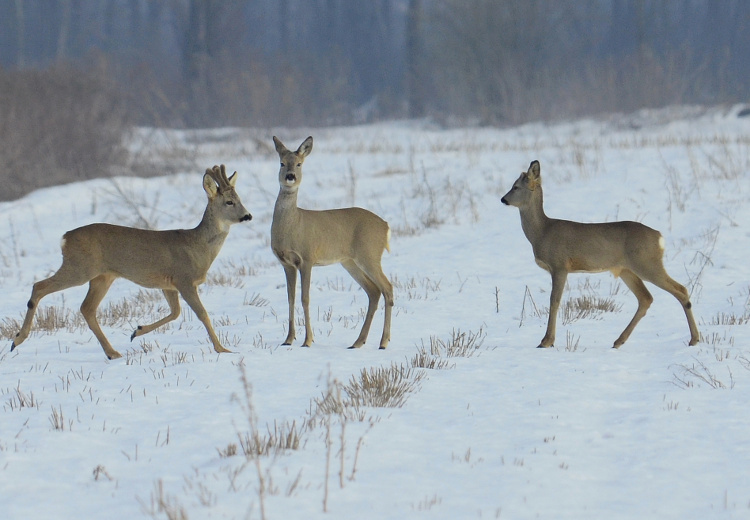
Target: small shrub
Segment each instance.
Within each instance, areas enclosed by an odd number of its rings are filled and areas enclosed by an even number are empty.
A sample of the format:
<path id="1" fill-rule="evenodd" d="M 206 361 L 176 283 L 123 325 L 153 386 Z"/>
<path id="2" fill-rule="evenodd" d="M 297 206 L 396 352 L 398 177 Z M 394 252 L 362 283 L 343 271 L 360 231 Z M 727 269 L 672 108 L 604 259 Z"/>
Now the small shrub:
<path id="1" fill-rule="evenodd" d="M 15 199 L 37 188 L 115 174 L 113 167 L 124 164 L 126 154 L 124 140 L 127 130 L 125 113 L 120 104 L 114 83 L 103 73 L 92 72 L 88 73 L 70 68 L 57 67 L 46 70 L 0 71 L 0 161 L 3 165 L 6 178 L 0 187 L 0 200 Z"/>

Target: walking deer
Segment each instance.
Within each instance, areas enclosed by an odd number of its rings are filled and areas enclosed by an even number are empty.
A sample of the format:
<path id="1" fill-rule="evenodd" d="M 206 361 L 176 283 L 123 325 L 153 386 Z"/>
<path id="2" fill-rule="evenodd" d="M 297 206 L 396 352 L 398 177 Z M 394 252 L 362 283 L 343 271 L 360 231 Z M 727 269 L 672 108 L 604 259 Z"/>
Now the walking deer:
<path id="1" fill-rule="evenodd" d="M 279 181 L 280 189 L 274 210 L 271 232 L 271 248 L 283 266 L 286 278 L 289 311 L 288 334 L 283 344 L 290 345 L 295 338 L 294 309 L 297 269 L 301 276 L 302 303 L 306 330 L 303 346 L 310 347 L 314 339 L 309 314 L 309 298 L 312 267 L 340 263 L 366 292 L 369 300 L 366 316 L 359 336 L 350 348 L 359 348 L 365 343 L 381 294 L 385 300 L 385 313 L 383 333 L 380 343 L 380 349 L 385 349 L 389 343 L 393 292 L 392 285 L 382 271 L 381 261 L 384 250 L 389 250 L 390 229 L 387 222 L 369 211 L 359 208 L 349 208 L 319 211 L 300 209 L 297 205 L 297 196 L 302 177 L 302 164 L 312 150 L 313 140 L 310 136 L 293 152 L 287 149 L 275 135 L 273 140 L 280 159 Z"/>
<path id="2" fill-rule="evenodd" d="M 663 266 L 664 239 L 659 232 L 637 222 L 627 221 L 608 223 L 582 223 L 549 218 L 544 213 L 539 161 L 532 161 L 527 172 L 521 174 L 511 189 L 501 200 L 504 204 L 519 207 L 522 229 L 532 246 L 536 264 L 551 273 L 552 285 L 548 323 L 546 333 L 540 343 L 539 348 L 553 346 L 555 339 L 556 318 L 568 273 L 575 272 L 597 272 L 610 271 L 615 277 L 619 276 L 637 298 L 638 306 L 634 316 L 622 333 L 615 341 L 613 347 L 618 348 L 624 344 L 653 301 L 653 297 L 644 284 L 645 280 L 670 293 L 681 303 L 686 316 L 691 336 L 689 346 L 699 342 L 699 333 L 694 320 L 687 290 L 669 276 Z"/>
<path id="3" fill-rule="evenodd" d="M 151 324 L 137 327 L 131 336 L 131 340 L 176 319 L 180 314 L 179 294 L 185 300 L 205 327 L 216 352 L 231 352 L 222 346 L 214 331 L 208 315 L 198 295 L 197 286 L 205 281 L 207 272 L 226 239 L 231 224 L 248 221 L 252 218 L 235 192 L 236 172 L 227 179 L 225 165 L 206 170 L 202 184 L 209 200 L 202 219 L 197 228 L 160 231 L 146 230 L 100 223 L 84 226 L 65 233 L 62 240 L 63 264 L 53 276 L 34 284 L 23 324 L 11 346 L 11 352 L 28 337 L 39 301 L 46 295 L 89 282 L 89 289 L 80 309 L 89 327 L 98 340 L 109 359 L 121 358 L 121 354 L 112 347 L 97 322 L 96 313 L 97 308 L 115 279 L 122 277 L 144 287 L 161 289 L 169 306 L 171 314 Z"/>

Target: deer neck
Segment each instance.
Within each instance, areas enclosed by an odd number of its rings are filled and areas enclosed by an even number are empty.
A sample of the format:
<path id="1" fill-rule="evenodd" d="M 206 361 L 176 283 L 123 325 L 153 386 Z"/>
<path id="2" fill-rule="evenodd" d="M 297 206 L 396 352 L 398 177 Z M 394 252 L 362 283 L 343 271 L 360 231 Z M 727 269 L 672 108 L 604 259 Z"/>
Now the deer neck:
<path id="1" fill-rule="evenodd" d="M 282 187 L 280 191 L 275 205 L 271 229 L 271 246 L 275 254 L 281 259 L 288 257 L 299 257 L 294 255 L 289 256 L 291 251 L 295 251 L 300 244 L 300 240 L 304 240 L 304 232 L 302 220 L 302 213 L 297 204 L 297 190 L 287 190 Z"/>
<path id="2" fill-rule="evenodd" d="M 201 241 L 205 246 L 204 250 L 210 253 L 211 261 L 217 256 L 229 232 L 230 223 L 215 216 L 211 205 L 208 205 L 204 213 L 202 220 L 194 230 L 195 235 L 197 240 Z"/>
<path id="3" fill-rule="evenodd" d="M 287 222 L 295 219 L 299 213 L 299 209 L 297 205 L 297 190 L 286 190 L 281 188 L 275 206 L 273 219 L 274 223 L 279 222 Z"/>
<path id="4" fill-rule="evenodd" d="M 520 213 L 522 229 L 528 240 L 533 244 L 543 235 L 550 221 L 546 215 L 543 208 L 543 195 L 541 185 L 534 190 L 528 203 L 520 209 Z"/>

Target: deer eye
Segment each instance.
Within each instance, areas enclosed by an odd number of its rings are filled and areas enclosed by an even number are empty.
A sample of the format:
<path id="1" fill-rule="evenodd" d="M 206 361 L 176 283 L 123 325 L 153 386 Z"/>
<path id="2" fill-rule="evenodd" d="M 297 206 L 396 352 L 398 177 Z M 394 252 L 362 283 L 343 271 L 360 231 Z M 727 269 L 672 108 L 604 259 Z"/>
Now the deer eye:
<path id="1" fill-rule="evenodd" d="M 301 163 L 297 163 L 297 168 L 301 167 Z"/>
<path id="2" fill-rule="evenodd" d="M 226 203 L 227 206 L 233 206 L 234 204 L 235 203 L 231 200 L 227 200 Z"/>
<path id="3" fill-rule="evenodd" d="M 285 165 L 282 161 L 280 164 L 281 167 L 284 167 Z"/>

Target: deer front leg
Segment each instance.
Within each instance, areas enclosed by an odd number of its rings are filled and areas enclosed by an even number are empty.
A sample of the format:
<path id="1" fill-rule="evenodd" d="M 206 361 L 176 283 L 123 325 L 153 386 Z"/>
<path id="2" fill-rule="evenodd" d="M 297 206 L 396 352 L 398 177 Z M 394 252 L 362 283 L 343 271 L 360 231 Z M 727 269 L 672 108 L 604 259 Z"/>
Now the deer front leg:
<path id="1" fill-rule="evenodd" d="M 223 347 L 214 331 L 208 314 L 200 300 L 197 290 L 197 287 L 191 285 L 179 289 L 180 294 L 206 328 L 215 351 L 218 353 L 231 353 L 231 351 Z"/>
<path id="2" fill-rule="evenodd" d="M 552 288 L 550 296 L 550 306 L 548 323 L 546 333 L 537 348 L 548 348 L 554 345 L 556 330 L 556 324 L 557 316 L 563 292 L 567 277 L 567 272 L 563 271 L 552 271 Z"/>
<path id="3" fill-rule="evenodd" d="M 286 280 L 288 303 L 288 334 L 282 345 L 291 345 L 296 336 L 294 318 L 295 320 L 295 295 L 296 289 L 297 271 L 295 267 L 284 265 L 283 267 L 285 272 Z"/>
<path id="4" fill-rule="evenodd" d="M 306 264 L 300 265 L 301 285 L 301 297 L 305 323 L 305 338 L 302 346 L 309 347 L 311 346 L 314 339 L 313 331 L 311 326 L 309 309 L 310 291 L 312 265 Z"/>

